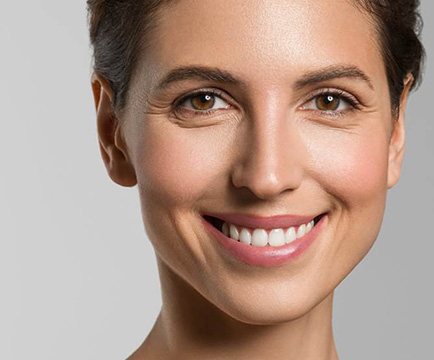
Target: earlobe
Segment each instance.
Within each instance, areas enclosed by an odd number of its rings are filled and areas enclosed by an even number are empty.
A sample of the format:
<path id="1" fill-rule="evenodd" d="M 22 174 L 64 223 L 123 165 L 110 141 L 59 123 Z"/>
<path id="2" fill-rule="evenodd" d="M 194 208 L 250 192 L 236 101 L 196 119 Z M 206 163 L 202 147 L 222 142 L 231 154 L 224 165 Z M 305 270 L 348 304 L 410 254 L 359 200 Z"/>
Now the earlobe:
<path id="1" fill-rule="evenodd" d="M 135 171 L 133 165 L 129 159 L 122 133 L 119 119 L 116 116 L 113 107 L 113 94 L 109 83 L 102 77 L 94 73 L 92 77 L 92 89 L 95 103 L 97 120 L 97 130 L 101 155 L 110 178 L 119 185 L 129 187 L 135 186 L 137 182 Z"/>
<path id="2" fill-rule="evenodd" d="M 387 185 L 389 189 L 396 185 L 400 177 L 405 148 L 405 128 L 404 124 L 406 107 L 409 93 L 414 80 L 412 74 L 409 74 L 404 83 L 404 88 L 400 100 L 400 104 L 398 116 L 394 121 L 390 138 L 389 148 L 388 171 Z"/>

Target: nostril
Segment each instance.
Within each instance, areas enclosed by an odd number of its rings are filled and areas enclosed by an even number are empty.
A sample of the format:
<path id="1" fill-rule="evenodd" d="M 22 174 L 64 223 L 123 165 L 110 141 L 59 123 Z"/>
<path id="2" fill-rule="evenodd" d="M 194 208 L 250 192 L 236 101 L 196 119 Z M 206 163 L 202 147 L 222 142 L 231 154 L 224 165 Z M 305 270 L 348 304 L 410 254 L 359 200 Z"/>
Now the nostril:
<path id="1" fill-rule="evenodd" d="M 208 215 L 203 215 L 204 219 L 216 228 L 217 230 L 222 231 L 222 226 L 223 228 L 224 221 L 215 217 L 210 216 Z"/>

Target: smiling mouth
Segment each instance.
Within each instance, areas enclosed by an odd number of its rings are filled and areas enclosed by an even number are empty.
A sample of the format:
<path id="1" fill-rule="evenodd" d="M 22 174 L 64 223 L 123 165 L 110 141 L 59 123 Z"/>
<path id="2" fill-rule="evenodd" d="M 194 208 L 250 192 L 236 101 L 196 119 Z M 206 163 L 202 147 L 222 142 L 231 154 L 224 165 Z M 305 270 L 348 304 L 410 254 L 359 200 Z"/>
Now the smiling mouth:
<path id="1" fill-rule="evenodd" d="M 320 221 L 326 214 L 326 212 L 315 217 L 309 221 L 301 222 L 287 227 L 275 228 L 269 228 L 266 230 L 263 228 L 258 228 L 246 227 L 228 222 L 214 216 L 208 215 L 203 215 L 203 218 L 215 228 L 227 237 L 239 242 L 254 246 L 281 246 L 290 243 L 307 235 Z"/>

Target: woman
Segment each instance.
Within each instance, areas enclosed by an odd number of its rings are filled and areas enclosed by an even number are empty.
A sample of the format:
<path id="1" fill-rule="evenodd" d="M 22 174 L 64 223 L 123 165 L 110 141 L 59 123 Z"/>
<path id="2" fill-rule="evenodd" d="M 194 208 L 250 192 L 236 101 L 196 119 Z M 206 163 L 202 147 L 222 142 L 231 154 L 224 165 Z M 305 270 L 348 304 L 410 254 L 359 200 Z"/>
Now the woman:
<path id="1" fill-rule="evenodd" d="M 92 81 L 96 107 L 100 150 L 110 178 L 121 186 L 138 186 L 145 228 L 156 254 L 161 283 L 163 306 L 150 334 L 130 359 L 338 359 L 332 332 L 332 305 L 334 289 L 366 255 L 378 235 L 383 218 L 387 191 L 398 182 L 404 151 L 404 114 L 409 93 L 419 80 L 423 48 L 417 37 L 418 1 L 329 1 L 249 0 L 241 1 L 183 0 L 123 1 L 89 0 L 90 30 L 95 53 L 95 71 Z"/>

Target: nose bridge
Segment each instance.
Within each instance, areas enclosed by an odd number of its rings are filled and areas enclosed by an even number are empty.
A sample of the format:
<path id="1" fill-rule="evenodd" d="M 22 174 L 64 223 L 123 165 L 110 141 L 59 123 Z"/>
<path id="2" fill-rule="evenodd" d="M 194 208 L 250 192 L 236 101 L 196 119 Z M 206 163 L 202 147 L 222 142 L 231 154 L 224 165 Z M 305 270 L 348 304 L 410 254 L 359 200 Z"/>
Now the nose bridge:
<path id="1" fill-rule="evenodd" d="M 247 138 L 240 142 L 245 146 L 242 152 L 242 158 L 237 164 L 233 174 L 233 184 L 237 187 L 247 187 L 258 197 L 263 199 L 273 197 L 286 190 L 299 188 L 303 175 L 303 168 L 302 164 L 304 156 L 303 144 L 294 121 L 290 117 L 290 110 L 287 101 L 275 94 L 269 93 L 255 103 L 255 107 L 251 109 L 245 122 L 249 125 L 243 135 Z"/>

